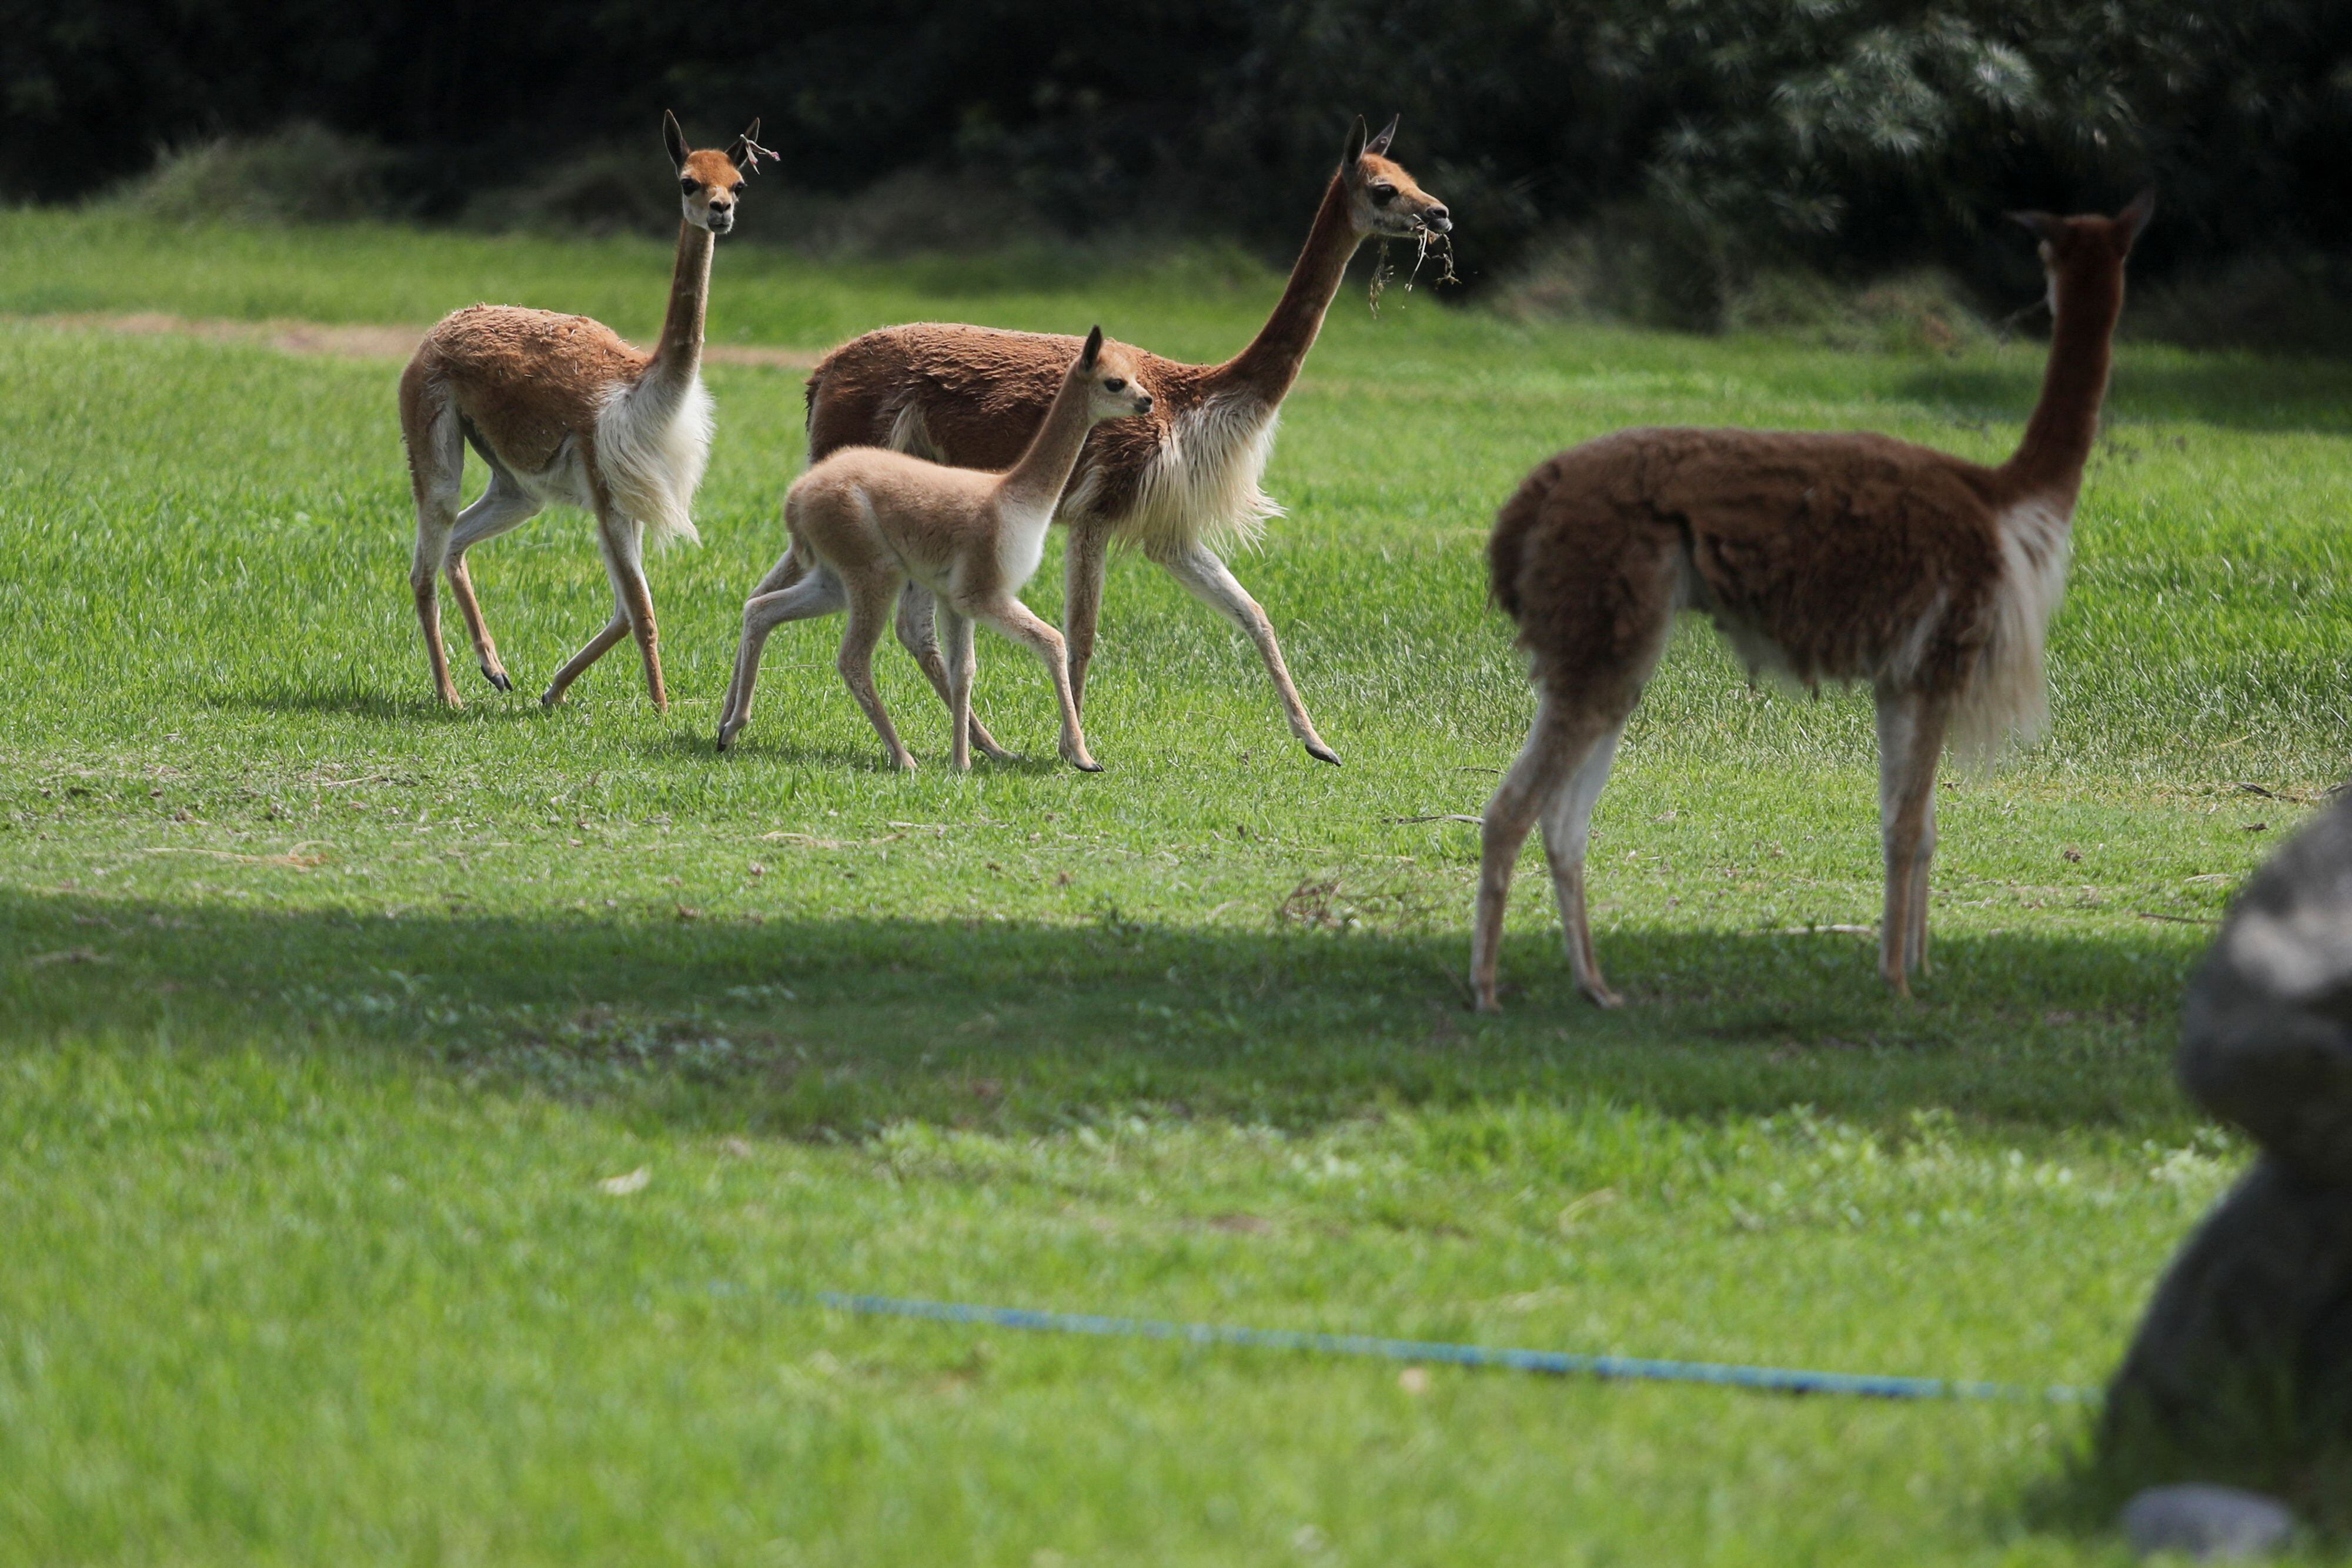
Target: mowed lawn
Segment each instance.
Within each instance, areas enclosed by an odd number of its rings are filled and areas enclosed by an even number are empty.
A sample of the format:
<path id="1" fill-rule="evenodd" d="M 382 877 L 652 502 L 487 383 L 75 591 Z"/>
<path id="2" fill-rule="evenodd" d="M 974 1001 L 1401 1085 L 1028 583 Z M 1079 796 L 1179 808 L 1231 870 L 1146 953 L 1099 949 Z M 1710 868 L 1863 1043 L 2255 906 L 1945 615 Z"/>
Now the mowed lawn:
<path id="1" fill-rule="evenodd" d="M 720 433 L 698 512 L 707 544 L 653 562 L 673 707 L 655 714 L 625 644 L 549 714 L 530 697 L 610 609 L 586 519 L 555 512 L 475 553 L 476 580 L 519 692 L 492 692 L 448 619 L 466 711 L 435 706 L 404 579 L 413 530 L 392 398 L 398 361 L 96 326 L 99 314 L 415 325 L 480 298 L 590 311 L 649 341 L 667 280 L 667 246 L 340 230 L 214 233 L 21 212 L 0 220 L 0 1560 L 45 1563 L 2075 1563 L 2120 1559 L 2095 1498 L 2063 1483 L 2090 1417 L 2061 1403 L 1887 1405 L 1473 1374 L 853 1319 L 803 1299 L 830 1289 L 1633 1354 L 2086 1385 L 2104 1380 L 2164 1259 L 2245 1158 L 2182 1102 L 2168 1076 L 2179 989 L 2237 883 L 2345 775 L 2352 597 L 2338 544 L 2352 464 L 2352 369 L 2126 347 L 2078 522 L 2074 584 L 2053 637 L 2051 737 L 2002 771 L 1944 783 L 1932 975 L 1901 1005 L 1874 978 L 1875 780 L 1867 697 L 1752 689 L 1701 628 L 1676 641 L 1599 807 L 1591 875 L 1601 958 L 1632 1005 L 1603 1016 L 1574 996 L 1536 848 L 1517 883 L 1500 1019 L 1465 1010 L 1472 824 L 1533 706 L 1482 570 L 1491 512 L 1533 462 L 1578 438 L 1641 422 L 1870 427 L 1990 457 L 2014 442 L 2041 372 L 2035 341 L 1919 358 L 1514 323 L 1391 287 L 1375 320 L 1351 284 L 1286 412 L 1268 486 L 1290 511 L 1235 569 L 1270 612 L 1340 769 L 1294 745 L 1246 643 L 1139 559 L 1115 562 L 1087 717 L 1099 777 L 1054 761 L 1051 695 L 1032 658 L 984 633 L 979 708 L 1031 762 L 949 775 L 941 709 L 891 645 L 880 678 L 923 771 L 897 776 L 832 669 L 838 622 L 781 630 L 739 751 L 710 747 L 744 591 L 782 547 L 776 505 L 801 461 L 801 372 L 787 362 L 714 364 Z M 1279 290 L 1276 273 L 1216 254 L 1090 267 L 1063 256 L 848 269 L 729 246 L 717 259 L 712 340 L 813 352 L 870 325 L 930 317 L 1115 336 L 1194 359 L 1237 348 Z M 1059 615 L 1058 544 L 1028 598 Z"/>

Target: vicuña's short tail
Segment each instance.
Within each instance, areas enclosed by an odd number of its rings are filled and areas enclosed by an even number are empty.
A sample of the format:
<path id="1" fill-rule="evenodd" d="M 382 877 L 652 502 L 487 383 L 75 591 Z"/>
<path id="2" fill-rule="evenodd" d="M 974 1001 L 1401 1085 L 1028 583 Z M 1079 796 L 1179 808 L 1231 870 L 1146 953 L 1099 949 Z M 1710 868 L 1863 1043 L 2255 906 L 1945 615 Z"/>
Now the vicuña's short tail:
<path id="1" fill-rule="evenodd" d="M 1520 596 L 1526 540 L 1558 477 L 1557 464 L 1549 462 L 1534 470 L 1499 511 L 1488 545 L 1490 598 L 1516 622 L 1522 620 L 1525 608 Z"/>
<path id="2" fill-rule="evenodd" d="M 648 547 L 658 549 L 676 540 L 700 542 L 690 509 L 706 465 L 712 432 L 712 402 L 697 376 L 679 390 L 643 382 L 617 392 L 606 402 L 596 421 L 598 464 L 617 507 L 645 527 Z"/>
<path id="3" fill-rule="evenodd" d="M 1953 745 L 1960 759 L 1981 767 L 1992 763 L 2008 747 L 2030 746 L 2044 729 L 2048 716 L 2044 660 L 2047 630 L 2063 600 L 2071 555 L 2070 516 L 2053 507 L 2021 506 L 2000 519 L 2001 577 L 1988 610 L 1990 636 L 1954 717 Z"/>

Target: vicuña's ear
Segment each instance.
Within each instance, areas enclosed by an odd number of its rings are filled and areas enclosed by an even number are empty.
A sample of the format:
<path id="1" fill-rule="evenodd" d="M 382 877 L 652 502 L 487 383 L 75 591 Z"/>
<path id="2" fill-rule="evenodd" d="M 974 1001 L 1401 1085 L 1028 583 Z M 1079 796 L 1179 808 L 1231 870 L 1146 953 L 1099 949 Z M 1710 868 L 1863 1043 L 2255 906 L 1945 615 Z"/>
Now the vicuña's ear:
<path id="1" fill-rule="evenodd" d="M 2127 253 L 2139 234 L 2153 215 L 2156 203 L 2156 191 L 2152 185 L 2142 190 L 2116 216 L 2114 222 L 2124 249 Z"/>
<path id="2" fill-rule="evenodd" d="M 1360 114 L 1355 120 L 1344 148 L 1340 167 L 1343 173 L 1353 171 L 1365 152 L 1368 137 L 1366 122 Z"/>
<path id="3" fill-rule="evenodd" d="M 730 161 L 747 172 L 756 172 L 758 161 L 765 150 L 760 147 L 757 141 L 761 120 L 756 117 L 745 131 L 727 151 Z"/>
<path id="4" fill-rule="evenodd" d="M 666 145 L 675 167 L 683 168 L 691 151 L 674 113 L 666 109 L 663 119 L 663 132 Z"/>
<path id="5" fill-rule="evenodd" d="M 1394 115 L 1382 131 L 1370 140 L 1363 151 L 1371 154 L 1383 155 L 1387 152 L 1399 124 L 1401 114 Z"/>
<path id="6" fill-rule="evenodd" d="M 1082 366 L 1090 370 L 1096 365 L 1103 341 L 1103 331 L 1097 324 L 1090 331 L 1082 351 L 1081 361 Z"/>
<path id="7" fill-rule="evenodd" d="M 2058 216 L 2045 212 L 2025 211 L 2004 214 L 2009 220 L 2025 228 L 2039 239 L 2045 241 L 2055 241 L 2064 231 L 2064 220 Z"/>

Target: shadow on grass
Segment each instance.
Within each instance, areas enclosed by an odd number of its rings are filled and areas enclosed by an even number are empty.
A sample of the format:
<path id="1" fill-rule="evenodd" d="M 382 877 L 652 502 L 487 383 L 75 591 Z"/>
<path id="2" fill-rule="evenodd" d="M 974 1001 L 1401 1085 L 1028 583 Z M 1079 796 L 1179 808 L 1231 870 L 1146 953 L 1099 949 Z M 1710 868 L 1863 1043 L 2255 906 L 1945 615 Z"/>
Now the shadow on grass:
<path id="1" fill-rule="evenodd" d="M 290 687 L 225 690 L 206 695 L 205 705 L 213 708 L 297 716 L 331 715 L 406 725 L 420 723 L 466 724 L 535 718 L 546 712 L 534 697 L 528 700 L 497 691 L 477 674 L 471 685 L 460 679 L 459 691 L 467 705 L 461 709 L 447 708 L 433 695 L 430 678 L 420 656 L 416 685 L 414 693 L 350 688 L 326 689 Z"/>
<path id="2" fill-rule="evenodd" d="M 645 740 L 638 748 L 647 758 L 769 768 L 814 768 L 896 777 L 899 771 L 888 760 L 878 742 L 853 746 L 804 744 L 794 741 L 788 732 L 759 736 L 748 728 L 722 753 L 716 750 L 715 720 L 709 729 L 700 731 L 672 730 Z M 1019 753 L 1010 762 L 992 759 L 974 749 L 971 761 L 974 775 L 1045 776 L 1069 767 L 1048 747 L 1043 756 Z M 922 772 L 950 773 L 946 737 L 919 733 L 906 737 Z"/>
<path id="3" fill-rule="evenodd" d="M 739 737 L 723 755 L 715 750 L 715 737 L 667 737 L 646 744 L 647 756 L 747 763 L 772 767 L 816 768 L 895 777 L 900 770 L 891 764 L 878 744 L 854 747 L 797 744 L 785 737 L 763 742 L 746 735 Z M 974 749 L 971 755 L 971 770 L 976 777 L 991 774 L 1039 777 L 1064 770 L 1075 771 L 1049 747 L 1043 755 L 1017 752 L 1011 760 L 995 760 Z M 950 773 L 948 742 L 944 737 L 917 736 L 906 739 L 921 772 Z"/>
<path id="4" fill-rule="evenodd" d="M 1506 945 L 1506 1012 L 1486 1019 L 1465 1010 L 1461 936 L 1144 925 L 1108 909 L 1086 925 L 859 918 L 707 919 L 668 905 L 520 917 L 447 909 L 362 915 L 169 904 L 0 890 L 0 1041 L 90 1038 L 368 1048 L 422 1071 L 602 1100 L 694 1124 L 791 1134 L 856 1133 L 906 1117 L 996 1127 L 1047 1126 L 1142 1111 L 1304 1126 L 1402 1106 L 1605 1099 L 1691 1116 L 1772 1112 L 1800 1105 L 1890 1126 L 1927 1107 L 2026 1127 L 2103 1125 L 2140 1136 L 2174 1133 L 2192 1119 L 2168 1083 L 2174 999 L 2198 939 L 2158 928 L 2136 940 L 2005 935 L 1949 938 L 1918 1002 L 1895 1001 L 1874 977 L 1868 944 L 1853 936 L 1622 929 L 1603 936 L 1604 958 L 1633 1005 L 1602 1014 L 1577 998 L 1552 937 L 1530 933 Z"/>
<path id="5" fill-rule="evenodd" d="M 875 774 L 898 771 L 888 767 L 879 745 L 854 747 L 796 744 L 788 737 L 772 734 L 763 740 L 744 732 L 722 753 L 716 746 L 716 718 L 704 727 L 691 730 L 671 729 L 640 742 L 638 751 L 654 760 L 678 761 L 711 766 L 737 765 L 819 768 L 828 770 Z"/>

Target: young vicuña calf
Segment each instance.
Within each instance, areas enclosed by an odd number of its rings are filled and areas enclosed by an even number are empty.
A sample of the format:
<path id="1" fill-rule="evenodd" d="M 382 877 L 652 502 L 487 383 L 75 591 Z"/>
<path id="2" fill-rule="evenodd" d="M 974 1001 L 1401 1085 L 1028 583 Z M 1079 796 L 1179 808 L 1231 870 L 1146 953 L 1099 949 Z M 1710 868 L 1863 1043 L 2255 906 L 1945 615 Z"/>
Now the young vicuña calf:
<path id="1" fill-rule="evenodd" d="M 1010 470 L 997 474 L 951 467 L 877 447 L 845 447 L 815 465 L 793 485 L 784 503 L 791 557 L 815 569 L 792 587 L 755 596 L 746 605 L 742 644 L 720 721 L 719 746 L 723 751 L 748 719 L 763 643 L 778 623 L 847 610 L 839 670 L 899 768 L 915 767 L 872 683 L 870 657 L 910 580 L 935 597 L 946 645 L 946 699 L 951 717 L 953 767 L 970 768 L 970 702 L 974 664 L 973 622 L 983 621 L 1035 651 L 1053 678 L 1061 715 L 1060 755 L 1080 769 L 1097 771 L 1081 733 L 1061 633 L 1029 612 L 1016 596 L 1039 566 L 1047 528 L 1089 428 L 1104 420 L 1150 413 L 1154 398 L 1137 382 L 1131 351 L 1105 342 L 1097 326 L 1076 356 L 1028 445 Z"/>
<path id="2" fill-rule="evenodd" d="M 1489 548 L 1493 597 L 1517 622 L 1540 698 L 1527 744 L 1486 808 L 1471 967 L 1476 1006 L 1496 1008 L 1497 959 L 1509 875 L 1530 826 L 1539 819 L 1578 988 L 1598 1005 L 1616 1005 L 1593 956 L 1582 879 L 1591 817 L 1625 724 L 1681 608 L 1705 611 L 1752 670 L 1771 669 L 1803 682 L 1869 680 L 1876 695 L 1885 886 L 1879 968 L 1899 994 L 1925 961 L 1936 768 L 1948 731 L 1979 754 L 2035 730 L 2044 716 L 2042 640 L 2063 592 L 2072 517 L 2108 377 L 2111 337 L 2123 303 L 2125 258 L 2153 207 L 2146 193 L 2116 217 L 2012 214 L 2040 238 L 2055 321 L 2042 394 L 2013 457 L 1994 468 L 1878 435 L 1655 428 L 1619 432 L 1562 453 L 1536 468 L 1499 514 Z"/>
<path id="3" fill-rule="evenodd" d="M 418 522 L 410 580 L 437 692 L 446 706 L 461 706 L 442 640 L 435 577 L 444 570 L 467 624 L 483 675 L 501 692 L 512 686 L 478 605 L 465 558 L 469 548 L 525 523 L 551 501 L 593 512 L 616 607 L 609 622 L 556 674 L 541 701 L 552 705 L 587 667 L 626 635 L 635 635 L 654 706 L 667 707 L 654 612 L 641 561 L 645 543 L 698 538 L 689 515 L 711 437 L 710 402 L 698 378 L 714 237 L 730 230 L 745 178 L 760 158 L 757 120 L 727 152 L 689 150 L 676 118 L 665 113 L 664 137 L 679 181 L 683 211 L 668 308 L 657 348 L 648 355 L 590 318 L 482 304 L 454 312 L 428 333 L 404 373 L 398 396 Z M 481 497 L 459 513 L 464 450 L 470 444 L 487 463 L 490 478 Z"/>

